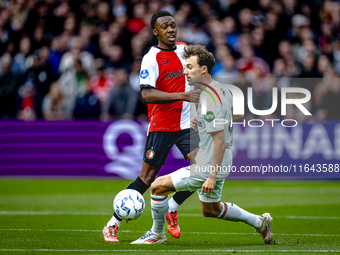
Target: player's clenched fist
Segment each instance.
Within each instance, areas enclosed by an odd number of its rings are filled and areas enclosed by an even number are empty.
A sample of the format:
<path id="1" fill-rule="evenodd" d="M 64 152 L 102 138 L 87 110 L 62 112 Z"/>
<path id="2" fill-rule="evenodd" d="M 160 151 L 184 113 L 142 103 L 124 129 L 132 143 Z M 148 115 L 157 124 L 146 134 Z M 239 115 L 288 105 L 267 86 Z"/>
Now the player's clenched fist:
<path id="1" fill-rule="evenodd" d="M 190 93 L 190 102 L 193 102 L 198 103 L 200 98 L 200 96 L 202 91 L 200 90 L 191 90 Z"/>
<path id="2" fill-rule="evenodd" d="M 201 90 L 192 90 L 184 93 L 184 97 L 183 99 L 184 101 L 198 103 L 200 98 Z"/>
<path id="3" fill-rule="evenodd" d="M 211 178 L 209 177 L 204 183 L 202 186 L 202 191 L 209 194 L 213 192 L 214 190 L 214 188 L 216 184 L 216 178 Z"/>

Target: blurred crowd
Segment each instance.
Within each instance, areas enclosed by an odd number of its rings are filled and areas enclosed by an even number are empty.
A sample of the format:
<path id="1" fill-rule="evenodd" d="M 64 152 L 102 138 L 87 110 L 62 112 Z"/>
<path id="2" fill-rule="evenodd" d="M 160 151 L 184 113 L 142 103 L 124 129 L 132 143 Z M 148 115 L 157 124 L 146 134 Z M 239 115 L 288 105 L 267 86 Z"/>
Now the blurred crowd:
<path id="1" fill-rule="evenodd" d="M 246 96 L 248 88 L 252 88 L 252 101 L 254 108 L 259 110 L 272 108 L 272 87 L 278 87 L 280 99 L 280 87 L 300 87 L 308 89 L 313 97 L 305 106 L 313 115 L 307 117 L 297 108 L 293 106 L 288 108 L 286 117 L 302 120 L 312 120 L 340 119 L 340 29 L 340 2 L 332 0 L 195 0 L 188 1 L 172 0 L 109 0 L 0 0 L 0 119 L 15 118 L 28 121 L 40 119 L 51 120 L 95 119 L 109 121 L 113 118 L 146 118 L 147 110 L 140 97 L 139 76 L 142 57 L 157 40 L 152 34 L 150 23 L 151 16 L 160 10 L 166 10 L 173 14 L 178 27 L 177 41 L 192 44 L 201 43 L 214 53 L 216 61 L 212 76 L 222 82 L 238 85 Z M 291 94 L 289 98 L 300 98 L 301 94 Z M 280 118 L 281 114 L 279 108 L 273 115 Z M 254 117 L 248 112 L 246 117 Z"/>

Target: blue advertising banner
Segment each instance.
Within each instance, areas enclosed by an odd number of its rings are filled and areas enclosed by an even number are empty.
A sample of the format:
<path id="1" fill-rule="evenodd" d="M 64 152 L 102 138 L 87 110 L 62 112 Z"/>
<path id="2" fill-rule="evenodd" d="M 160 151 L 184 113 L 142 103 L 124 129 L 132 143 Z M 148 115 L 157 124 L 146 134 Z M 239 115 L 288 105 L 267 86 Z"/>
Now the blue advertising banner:
<path id="1" fill-rule="evenodd" d="M 0 126 L 0 176 L 33 176 L 88 177 L 112 177 L 128 179 L 133 179 L 138 176 L 141 168 L 148 123 L 141 123 L 130 120 L 117 120 L 112 123 L 92 122 L 11 122 L 1 121 Z M 290 128 L 282 126 L 281 122 L 267 123 L 260 128 L 239 125 L 234 125 L 233 155 L 234 155 L 233 165 L 230 169 L 230 178 L 339 178 L 340 150 L 340 121 L 336 122 L 299 124 L 295 127 Z M 189 164 L 183 157 L 178 149 L 173 147 L 165 164 L 162 168 L 160 175 L 169 173 Z"/>

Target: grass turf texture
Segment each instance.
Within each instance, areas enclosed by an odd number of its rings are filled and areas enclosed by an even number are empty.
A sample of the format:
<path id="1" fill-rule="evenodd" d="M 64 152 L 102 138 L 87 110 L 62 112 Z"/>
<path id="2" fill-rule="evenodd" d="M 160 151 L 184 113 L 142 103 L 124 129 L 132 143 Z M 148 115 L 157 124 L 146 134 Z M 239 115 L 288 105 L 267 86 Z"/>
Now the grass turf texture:
<path id="1" fill-rule="evenodd" d="M 0 254 L 148 254 L 171 254 L 175 253 L 186 254 L 203 254 L 208 251 L 212 254 L 228 253 L 269 254 L 323 253 L 327 254 L 340 253 L 340 198 L 340 182 L 330 181 L 226 181 L 222 196 L 222 201 L 232 202 L 255 214 L 270 212 L 274 218 L 272 229 L 275 245 L 264 245 L 261 236 L 253 233 L 253 228 L 243 223 L 237 223 L 208 218 L 200 215 L 200 205 L 197 194 L 190 197 L 179 209 L 179 223 L 182 233 L 180 239 L 174 239 L 167 233 L 168 245 L 130 245 L 130 242 L 142 236 L 152 225 L 149 190 L 144 196 L 146 201 L 146 210 L 138 220 L 122 223 L 119 234 L 120 243 L 104 243 L 101 230 L 112 215 L 112 203 L 114 196 L 128 185 L 129 181 L 103 180 L 56 180 L 42 179 L 38 180 L 0 179 Z"/>

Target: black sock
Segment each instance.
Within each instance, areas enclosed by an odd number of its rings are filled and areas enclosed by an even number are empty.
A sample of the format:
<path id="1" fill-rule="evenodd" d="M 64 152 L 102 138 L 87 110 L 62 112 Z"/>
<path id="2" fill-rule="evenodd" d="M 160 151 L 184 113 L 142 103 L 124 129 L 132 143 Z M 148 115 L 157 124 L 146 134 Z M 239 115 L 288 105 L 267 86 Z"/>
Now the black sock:
<path id="1" fill-rule="evenodd" d="M 146 185 L 138 176 L 135 181 L 130 184 L 127 188 L 128 189 L 133 189 L 139 192 L 143 195 L 150 186 L 151 185 Z"/>
<path id="2" fill-rule="evenodd" d="M 114 215 L 113 215 L 117 220 L 122 221 L 122 220 L 114 211 Z"/>
<path id="3" fill-rule="evenodd" d="M 173 198 L 177 204 L 178 203 L 180 205 L 189 197 L 196 191 L 179 191 L 174 194 Z"/>

